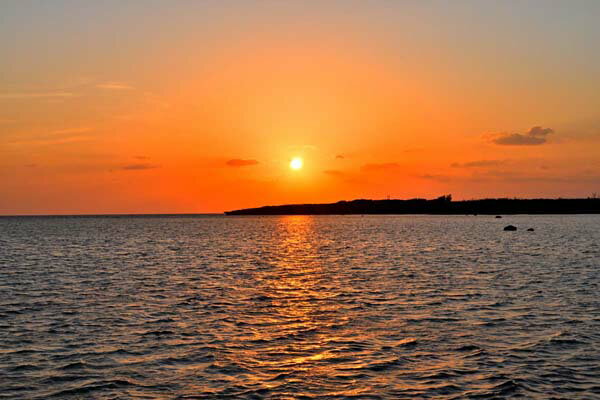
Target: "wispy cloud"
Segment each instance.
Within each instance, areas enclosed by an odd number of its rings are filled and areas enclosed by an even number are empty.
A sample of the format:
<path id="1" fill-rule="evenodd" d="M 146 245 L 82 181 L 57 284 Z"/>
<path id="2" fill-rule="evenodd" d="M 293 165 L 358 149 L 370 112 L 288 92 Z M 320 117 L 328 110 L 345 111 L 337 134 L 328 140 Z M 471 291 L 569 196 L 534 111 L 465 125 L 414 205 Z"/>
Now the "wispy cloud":
<path id="1" fill-rule="evenodd" d="M 453 163 L 452 162 L 451 167 L 458 168 L 469 168 L 488 167 L 492 167 L 502 165 L 506 163 L 506 161 L 502 160 L 476 160 L 478 161 L 473 161 L 462 163 Z"/>
<path id="2" fill-rule="evenodd" d="M 520 133 L 506 134 L 508 133 L 494 135 L 492 142 L 499 145 L 524 146 L 541 145 L 547 142 L 547 136 L 555 131 L 550 128 L 543 128 L 540 126 L 536 126 L 531 128 L 528 132 L 522 134 Z"/>
<path id="3" fill-rule="evenodd" d="M 90 127 L 78 127 L 76 128 L 68 128 L 56 130 L 42 134 L 30 135 L 29 137 L 21 138 L 8 142 L 8 144 L 15 145 L 54 145 L 65 144 L 89 140 L 90 136 L 86 134 L 94 129 Z"/>
<path id="4" fill-rule="evenodd" d="M 86 141 L 90 140 L 90 136 L 80 135 L 73 135 L 75 136 L 60 137 L 56 138 L 38 139 L 19 140 L 15 141 L 9 142 L 9 144 L 14 145 L 27 145 L 31 146 L 52 145 L 70 144 L 73 143 Z"/>
<path id="5" fill-rule="evenodd" d="M 257 160 L 249 159 L 231 159 L 226 162 L 226 166 L 233 167 L 242 167 L 256 165 L 259 163 Z"/>
<path id="6" fill-rule="evenodd" d="M 80 127 L 76 128 L 68 128 L 57 130 L 50 132 L 50 135 L 55 136 L 78 134 L 84 133 L 92 131 L 92 127 Z"/>
<path id="7" fill-rule="evenodd" d="M 160 168 L 161 166 L 159 165 L 147 163 L 138 163 L 134 164 L 130 164 L 126 165 L 121 168 L 123 170 L 137 171 L 138 170 L 146 170 Z"/>
<path id="8" fill-rule="evenodd" d="M 25 99 L 48 98 L 65 98 L 78 96 L 75 93 L 62 91 L 56 91 L 54 92 L 33 92 L 11 93 L 0 93 L 0 99 Z"/>
<path id="9" fill-rule="evenodd" d="M 345 156 L 341 154 L 339 154 L 335 156 L 335 159 L 345 159 Z"/>
<path id="10" fill-rule="evenodd" d="M 135 89 L 130 85 L 125 83 L 119 82 L 103 82 L 105 83 L 100 83 L 96 85 L 97 88 L 109 90 L 130 90 Z"/>

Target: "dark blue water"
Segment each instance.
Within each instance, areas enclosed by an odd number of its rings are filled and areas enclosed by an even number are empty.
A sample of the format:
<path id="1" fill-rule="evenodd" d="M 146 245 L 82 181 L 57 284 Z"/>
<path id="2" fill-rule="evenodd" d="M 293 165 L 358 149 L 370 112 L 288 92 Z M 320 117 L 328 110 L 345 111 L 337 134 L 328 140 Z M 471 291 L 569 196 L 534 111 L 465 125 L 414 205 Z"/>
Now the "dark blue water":
<path id="1" fill-rule="evenodd" d="M 294 216 L 278 217 L 121 218 L 0 218 L 0 398 L 15 399 L 200 399 L 207 398 L 292 399 L 533 398 L 600 399 L 600 216 L 519 216 L 496 219 L 485 216 Z M 517 232 L 503 232 L 502 227 L 510 223 L 519 227 Z"/>

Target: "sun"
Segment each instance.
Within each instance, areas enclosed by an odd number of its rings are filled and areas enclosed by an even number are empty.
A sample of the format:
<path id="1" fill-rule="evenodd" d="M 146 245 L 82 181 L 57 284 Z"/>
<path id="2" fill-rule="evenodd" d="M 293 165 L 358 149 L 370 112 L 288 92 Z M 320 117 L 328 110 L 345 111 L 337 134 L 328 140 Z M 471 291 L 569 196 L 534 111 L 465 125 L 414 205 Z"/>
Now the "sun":
<path id="1" fill-rule="evenodd" d="M 290 162 L 290 168 L 294 170 L 298 170 L 302 168 L 303 166 L 303 162 L 302 158 L 298 157 L 294 157 Z"/>

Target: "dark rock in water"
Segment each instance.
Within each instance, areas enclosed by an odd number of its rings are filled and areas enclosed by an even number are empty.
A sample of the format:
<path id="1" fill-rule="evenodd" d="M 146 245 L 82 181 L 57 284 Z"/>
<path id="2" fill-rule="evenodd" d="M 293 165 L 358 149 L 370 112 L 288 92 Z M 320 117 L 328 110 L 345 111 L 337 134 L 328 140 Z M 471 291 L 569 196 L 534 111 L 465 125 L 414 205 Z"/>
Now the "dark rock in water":
<path id="1" fill-rule="evenodd" d="M 504 231 L 516 231 L 517 229 L 518 228 L 512 225 L 507 225 L 509 226 L 504 227 Z"/>
<path id="2" fill-rule="evenodd" d="M 528 228 L 527 231 L 533 232 L 534 230 L 534 228 Z"/>
<path id="3" fill-rule="evenodd" d="M 502 216 L 498 215 L 494 218 L 502 218 Z"/>

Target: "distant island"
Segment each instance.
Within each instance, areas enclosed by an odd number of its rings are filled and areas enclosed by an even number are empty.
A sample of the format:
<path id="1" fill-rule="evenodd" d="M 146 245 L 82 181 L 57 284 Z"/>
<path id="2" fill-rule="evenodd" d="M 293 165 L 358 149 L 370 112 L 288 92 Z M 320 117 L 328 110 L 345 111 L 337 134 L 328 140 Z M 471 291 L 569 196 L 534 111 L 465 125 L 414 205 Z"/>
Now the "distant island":
<path id="1" fill-rule="evenodd" d="M 417 198 L 405 200 L 390 199 L 386 200 L 375 200 L 361 199 L 323 204 L 297 204 L 259 207 L 229 211 L 225 212 L 226 215 L 319 215 L 336 214 L 340 215 L 353 214 L 444 214 L 449 215 L 498 214 L 596 214 L 600 213 L 600 198 L 595 197 L 574 199 L 517 199 L 503 198 L 453 201 L 451 195 L 446 195 L 430 200 Z"/>

